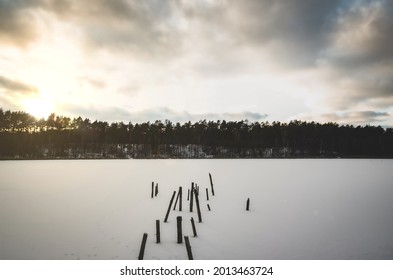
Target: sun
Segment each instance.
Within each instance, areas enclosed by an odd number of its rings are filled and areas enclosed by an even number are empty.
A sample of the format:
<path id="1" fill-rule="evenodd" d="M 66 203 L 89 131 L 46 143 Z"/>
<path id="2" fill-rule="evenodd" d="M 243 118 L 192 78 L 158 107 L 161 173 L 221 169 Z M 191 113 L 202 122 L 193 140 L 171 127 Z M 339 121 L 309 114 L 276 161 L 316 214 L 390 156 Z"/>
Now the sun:
<path id="1" fill-rule="evenodd" d="M 39 119 L 41 118 L 45 118 L 46 119 L 50 114 L 54 112 L 55 108 L 55 106 L 54 102 L 50 100 L 43 97 L 38 96 L 30 99 L 26 99 L 22 101 L 22 106 L 26 112 Z"/>

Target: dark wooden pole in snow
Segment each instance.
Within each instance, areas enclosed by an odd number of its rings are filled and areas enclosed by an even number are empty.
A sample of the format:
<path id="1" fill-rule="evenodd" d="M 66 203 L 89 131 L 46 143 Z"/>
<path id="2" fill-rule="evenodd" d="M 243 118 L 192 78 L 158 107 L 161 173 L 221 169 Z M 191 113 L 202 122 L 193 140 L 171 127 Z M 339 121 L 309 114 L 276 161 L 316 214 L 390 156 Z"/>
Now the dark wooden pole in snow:
<path id="1" fill-rule="evenodd" d="M 173 201 L 176 194 L 176 191 L 174 191 L 171 199 L 170 202 L 166 215 L 164 221 L 164 223 L 166 223 L 170 212 Z"/>
<path id="2" fill-rule="evenodd" d="M 194 183 L 192 183 L 191 191 L 190 196 L 190 212 L 193 212 L 193 205 L 194 189 Z"/>
<path id="3" fill-rule="evenodd" d="M 195 200 L 197 209 L 198 217 L 198 222 L 200 223 L 202 222 L 202 218 L 200 208 L 199 200 L 198 195 L 195 189 L 194 190 Z"/>
<path id="4" fill-rule="evenodd" d="M 189 260 L 193 260 L 193 257 L 191 247 L 188 236 L 185 236 L 184 239 L 185 239 L 185 243 L 188 257 Z"/>
<path id="5" fill-rule="evenodd" d="M 179 216 L 177 218 L 177 243 L 180 244 L 182 243 L 183 236 L 182 233 L 182 218 L 183 217 Z"/>
<path id="6" fill-rule="evenodd" d="M 206 195 L 207 201 L 209 201 L 209 197 L 208 188 L 206 188 Z"/>
<path id="7" fill-rule="evenodd" d="M 214 192 L 213 183 L 211 174 L 209 173 L 210 182 L 211 186 L 211 190 L 213 197 L 215 195 Z"/>
<path id="8" fill-rule="evenodd" d="M 151 198 L 153 198 L 154 192 L 154 182 L 152 182 L 151 193 Z"/>
<path id="9" fill-rule="evenodd" d="M 155 190 L 155 196 L 159 195 L 158 194 L 158 183 L 156 183 Z"/>
<path id="10" fill-rule="evenodd" d="M 208 204 L 207 203 L 208 210 L 211 211 L 210 205 Z"/>
<path id="11" fill-rule="evenodd" d="M 175 204 L 174 205 L 173 210 L 175 210 L 178 202 L 179 202 L 179 211 L 182 211 L 182 187 L 179 187 L 178 194 L 176 198 Z"/>
<path id="12" fill-rule="evenodd" d="M 250 198 L 247 199 L 246 210 L 249 211 L 250 203 Z"/>
<path id="13" fill-rule="evenodd" d="M 194 218 L 193 220 L 193 216 L 191 219 L 191 223 L 194 237 L 198 236 L 197 235 L 197 233 Z"/>
<path id="14" fill-rule="evenodd" d="M 182 187 L 179 187 L 179 211 L 182 211 Z"/>
<path id="15" fill-rule="evenodd" d="M 156 243 L 160 243 L 160 221 L 158 220 L 156 220 Z"/>
<path id="16" fill-rule="evenodd" d="M 145 248 L 148 235 L 147 233 L 144 233 L 141 245 L 139 254 L 138 259 L 139 260 L 143 260 Z"/>
<path id="17" fill-rule="evenodd" d="M 179 191 L 176 197 L 175 203 L 173 209 L 174 210 L 175 210 L 179 199 L 180 192 Z"/>
<path id="18" fill-rule="evenodd" d="M 190 189 L 188 189 L 188 192 L 187 201 L 191 200 L 190 199 Z"/>

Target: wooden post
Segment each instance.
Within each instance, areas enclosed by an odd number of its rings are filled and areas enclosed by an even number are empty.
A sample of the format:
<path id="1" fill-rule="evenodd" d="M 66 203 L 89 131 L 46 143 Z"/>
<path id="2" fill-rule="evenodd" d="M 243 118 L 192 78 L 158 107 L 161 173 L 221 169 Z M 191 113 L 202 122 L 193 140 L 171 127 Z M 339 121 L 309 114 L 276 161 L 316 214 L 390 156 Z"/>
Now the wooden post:
<path id="1" fill-rule="evenodd" d="M 139 254 L 138 259 L 139 260 L 143 260 L 145 248 L 148 235 L 147 233 L 144 233 L 141 245 Z"/>
<path id="2" fill-rule="evenodd" d="M 177 203 L 179 199 L 179 193 L 180 195 L 179 191 L 178 194 L 177 194 L 173 209 L 174 211 L 176 209 Z"/>
<path id="3" fill-rule="evenodd" d="M 190 199 L 190 189 L 188 189 L 187 201 L 191 200 Z"/>
<path id="4" fill-rule="evenodd" d="M 209 197 L 208 188 L 206 188 L 206 195 L 207 201 L 209 201 Z"/>
<path id="5" fill-rule="evenodd" d="M 208 204 L 207 203 L 208 210 L 211 211 L 210 205 Z"/>
<path id="6" fill-rule="evenodd" d="M 195 189 L 194 190 L 195 199 L 198 215 L 198 222 L 201 223 L 202 221 L 201 211 L 200 210 L 199 199 Z"/>
<path id="7" fill-rule="evenodd" d="M 246 211 L 249 211 L 250 202 L 250 198 L 248 198 L 247 201 L 246 207 Z"/>
<path id="8" fill-rule="evenodd" d="M 151 198 L 153 198 L 154 192 L 154 182 L 152 182 L 151 194 Z"/>
<path id="9" fill-rule="evenodd" d="M 159 195 L 158 194 L 158 183 L 156 183 L 155 190 L 155 196 Z"/>
<path id="10" fill-rule="evenodd" d="M 180 244 L 182 243 L 183 236 L 182 235 L 182 218 L 183 217 L 179 216 L 177 218 L 177 243 Z"/>
<path id="11" fill-rule="evenodd" d="M 192 183 L 191 191 L 190 196 L 190 212 L 193 212 L 193 205 L 194 189 L 194 183 Z"/>
<path id="12" fill-rule="evenodd" d="M 193 257 L 191 247 L 188 236 L 185 236 L 184 239 L 185 239 L 185 243 L 188 257 L 189 260 L 193 260 Z"/>
<path id="13" fill-rule="evenodd" d="M 182 188 L 180 185 L 179 190 L 179 211 L 182 211 Z"/>
<path id="14" fill-rule="evenodd" d="M 209 173 L 210 182 L 211 186 L 211 190 L 213 197 L 215 195 L 214 192 L 213 183 L 211 174 Z"/>
<path id="15" fill-rule="evenodd" d="M 156 220 L 156 243 L 160 243 L 160 221 L 158 220 Z"/>
<path id="16" fill-rule="evenodd" d="M 178 196 L 177 194 L 176 200 L 174 205 L 173 210 L 175 210 L 178 202 L 179 200 L 179 211 L 182 211 L 182 187 L 179 187 Z"/>
<path id="17" fill-rule="evenodd" d="M 192 216 L 191 221 L 191 223 L 194 236 L 195 237 L 197 237 L 197 233 L 194 220 Z"/>
<path id="18" fill-rule="evenodd" d="M 166 215 L 164 221 L 164 223 L 166 223 L 170 212 L 173 201 L 176 194 L 176 191 L 174 191 L 171 199 L 170 202 Z"/>

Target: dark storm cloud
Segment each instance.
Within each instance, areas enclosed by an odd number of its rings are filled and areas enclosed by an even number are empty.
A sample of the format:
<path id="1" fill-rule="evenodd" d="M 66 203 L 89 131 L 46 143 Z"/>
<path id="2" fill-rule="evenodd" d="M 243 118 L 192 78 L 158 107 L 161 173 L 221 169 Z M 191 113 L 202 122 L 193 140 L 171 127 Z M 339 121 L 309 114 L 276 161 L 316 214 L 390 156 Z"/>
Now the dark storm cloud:
<path id="1" fill-rule="evenodd" d="M 300 67 L 313 65 L 320 52 L 324 47 L 333 22 L 337 12 L 340 2 L 339 0 L 316 1 L 295 0 L 291 1 L 278 1 L 262 0 L 240 1 L 231 0 L 230 2 L 233 10 L 239 13 L 237 22 L 233 23 L 233 28 L 236 28 L 241 43 L 246 44 L 252 44 L 256 46 L 267 44 L 272 44 L 273 48 L 271 50 L 280 62 L 290 66 Z"/>
<path id="2" fill-rule="evenodd" d="M 340 92 L 335 97 L 333 104 L 339 108 L 350 107 L 358 104 L 374 102 L 380 104 L 380 108 L 387 108 L 393 105 L 392 99 L 393 95 L 393 45 L 393 5 L 393 1 L 376 0 L 374 1 L 352 1 L 354 5 L 348 6 L 340 11 L 331 35 L 331 44 L 326 49 L 322 58 L 321 56 L 321 62 L 331 68 L 331 82 L 340 86 L 336 89 Z"/>
<path id="3" fill-rule="evenodd" d="M 341 10 L 337 18 L 334 31 L 338 36 L 342 32 L 348 36 L 348 45 L 352 44 L 356 44 L 356 46 L 345 48 L 333 49 L 330 58 L 328 51 L 328 56 L 333 62 L 341 67 L 351 69 L 364 66 L 372 65 L 376 63 L 383 63 L 393 59 L 393 48 L 391 47 L 393 43 L 393 16 L 393 1 L 377 0 L 373 1 L 359 1 L 355 2 L 354 6 L 347 7 L 345 10 Z"/>
<path id="4" fill-rule="evenodd" d="M 2 76 L 0 76 L 0 89 L 3 89 L 5 92 L 13 94 L 13 93 L 26 94 L 30 94 L 35 93 L 38 91 L 37 90 L 34 86 L 26 84 L 22 82 L 10 79 L 6 77 Z"/>
<path id="5" fill-rule="evenodd" d="M 236 57 L 243 55 L 235 52 L 243 47 L 253 50 L 254 54 L 267 52 L 278 67 L 285 71 L 295 72 L 304 68 L 314 70 L 316 79 L 320 79 L 324 87 L 332 89 L 325 104 L 334 109 L 350 108 L 359 104 L 378 103 L 381 109 L 392 106 L 393 84 L 393 18 L 393 1 L 380 0 L 316 1 L 297 0 L 291 1 L 273 1 L 263 0 L 237 1 L 223 1 L 221 5 L 205 6 L 191 6 L 183 5 L 184 14 L 193 21 L 206 22 L 206 37 L 216 43 L 217 49 L 211 48 L 206 60 L 198 63 L 198 69 L 212 76 L 216 70 L 221 76 L 223 73 L 236 74 L 236 70 L 243 71 L 242 64 L 251 65 L 260 63 L 263 67 L 265 57 L 249 57 L 242 61 Z M 210 30 L 215 30 L 230 40 L 215 42 Z"/>

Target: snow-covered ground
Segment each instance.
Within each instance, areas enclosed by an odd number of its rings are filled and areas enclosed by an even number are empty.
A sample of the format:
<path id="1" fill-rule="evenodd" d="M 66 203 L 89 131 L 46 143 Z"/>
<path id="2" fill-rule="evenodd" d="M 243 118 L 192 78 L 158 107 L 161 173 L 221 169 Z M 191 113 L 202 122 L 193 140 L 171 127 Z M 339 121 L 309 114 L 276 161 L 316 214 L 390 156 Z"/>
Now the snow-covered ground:
<path id="1" fill-rule="evenodd" d="M 330 159 L 312 160 L 261 159 L 257 160 L 156 160 L 0 161 L 0 259 L 137 259 L 143 233 L 149 233 L 144 259 L 187 259 L 185 245 L 176 243 L 176 216 L 183 216 L 183 233 L 189 237 L 195 259 L 393 259 L 393 160 L 358 160 Z M 198 224 L 196 209 L 190 214 L 187 198 L 187 190 L 193 181 L 200 186 L 200 198 L 203 222 Z M 183 186 L 183 211 L 171 211 L 168 223 L 162 223 L 172 194 L 179 186 Z M 210 196 L 211 212 L 207 210 L 205 188 L 210 188 L 208 172 L 212 174 L 216 196 Z M 155 219 L 161 219 L 161 244 L 155 244 Z M 152 180 L 159 184 L 159 194 L 154 199 L 150 198 Z M 199 237 L 192 237 L 190 217 L 194 217 Z M 251 211 L 245 211 L 247 197 L 251 199 Z"/>

